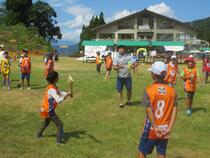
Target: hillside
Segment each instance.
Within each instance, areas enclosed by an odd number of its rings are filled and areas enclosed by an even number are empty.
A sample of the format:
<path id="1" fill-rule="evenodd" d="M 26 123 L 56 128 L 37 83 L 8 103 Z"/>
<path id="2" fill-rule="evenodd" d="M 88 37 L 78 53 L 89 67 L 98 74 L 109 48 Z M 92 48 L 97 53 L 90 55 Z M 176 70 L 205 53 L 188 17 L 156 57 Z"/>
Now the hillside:
<path id="1" fill-rule="evenodd" d="M 1 25 L 0 28 L 0 45 L 4 45 L 6 49 L 12 51 L 16 51 L 21 49 L 26 48 L 33 51 L 41 50 L 44 51 L 51 49 L 51 48 L 50 44 L 39 35 L 37 30 L 35 29 L 37 28 L 29 28 L 29 29 L 24 26 L 20 24 L 18 25 L 9 26 Z"/>
<path id="2" fill-rule="evenodd" d="M 191 22 L 188 22 L 188 24 L 189 24 L 193 27 L 198 30 L 198 36 L 199 38 L 210 42 L 210 17 L 203 19 L 195 20 Z"/>

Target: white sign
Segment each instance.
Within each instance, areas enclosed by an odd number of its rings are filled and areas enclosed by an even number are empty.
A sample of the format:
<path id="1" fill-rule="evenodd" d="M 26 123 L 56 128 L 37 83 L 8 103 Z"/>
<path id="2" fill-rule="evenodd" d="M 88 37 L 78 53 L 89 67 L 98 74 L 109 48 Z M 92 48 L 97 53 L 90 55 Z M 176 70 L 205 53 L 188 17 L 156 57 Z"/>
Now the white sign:
<path id="1" fill-rule="evenodd" d="M 154 51 L 150 51 L 150 56 L 154 57 L 154 55 L 155 57 L 157 53 L 156 50 L 152 50 Z"/>
<path id="2" fill-rule="evenodd" d="M 83 54 L 87 57 L 96 57 L 96 53 L 99 52 L 100 52 L 101 56 L 105 54 L 106 52 L 106 46 L 85 46 L 85 54 Z"/>
<path id="3" fill-rule="evenodd" d="M 183 51 L 184 50 L 184 46 L 164 46 L 165 50 L 168 51 L 175 51 L 175 52 L 179 51 Z"/>
<path id="4" fill-rule="evenodd" d="M 150 28 L 151 27 L 147 24 L 148 25 L 142 25 L 138 27 L 140 31 L 141 30 L 149 30 Z"/>

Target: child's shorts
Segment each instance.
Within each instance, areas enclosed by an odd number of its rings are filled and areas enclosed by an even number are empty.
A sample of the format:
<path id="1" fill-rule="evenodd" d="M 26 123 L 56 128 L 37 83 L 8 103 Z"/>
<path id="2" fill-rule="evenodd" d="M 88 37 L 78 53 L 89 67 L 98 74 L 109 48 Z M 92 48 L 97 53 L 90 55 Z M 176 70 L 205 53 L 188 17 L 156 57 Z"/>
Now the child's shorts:
<path id="1" fill-rule="evenodd" d="M 139 151 L 145 155 L 151 154 L 152 153 L 155 146 L 156 146 L 157 153 L 161 155 L 166 155 L 166 151 L 168 142 L 168 139 L 155 139 L 141 138 L 140 140 Z"/>
<path id="2" fill-rule="evenodd" d="M 186 91 L 186 93 L 187 99 L 192 100 L 194 97 L 194 93 L 196 92 L 192 91 Z"/>
<path id="3" fill-rule="evenodd" d="M 97 64 L 96 67 L 96 71 L 99 72 L 100 72 L 101 66 L 101 64 Z"/>
<path id="4" fill-rule="evenodd" d="M 26 77 L 27 80 L 30 80 L 30 74 L 25 74 L 21 73 L 21 78 L 23 81 Z"/>

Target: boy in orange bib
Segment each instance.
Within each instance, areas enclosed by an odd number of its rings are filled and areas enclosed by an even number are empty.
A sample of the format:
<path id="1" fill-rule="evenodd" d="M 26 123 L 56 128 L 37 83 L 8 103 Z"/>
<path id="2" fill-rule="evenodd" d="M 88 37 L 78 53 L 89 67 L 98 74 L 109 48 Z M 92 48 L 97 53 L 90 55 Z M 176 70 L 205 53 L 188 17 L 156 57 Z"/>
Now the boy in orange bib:
<path id="1" fill-rule="evenodd" d="M 183 69 L 183 72 L 181 74 L 181 79 L 185 80 L 184 81 L 184 90 L 186 94 L 186 101 L 187 109 L 186 113 L 189 117 L 192 113 L 192 107 L 194 95 L 196 88 L 196 82 L 199 75 L 198 71 L 195 65 L 196 65 L 194 58 L 190 58 L 190 57 L 185 60 L 187 63 L 187 67 Z"/>
<path id="2" fill-rule="evenodd" d="M 105 66 L 107 71 L 105 77 L 105 79 L 110 79 L 110 74 L 112 69 L 113 61 L 111 55 L 111 53 L 108 53 L 107 57 L 105 59 Z"/>
<path id="3" fill-rule="evenodd" d="M 164 79 L 166 83 L 169 83 L 167 84 L 173 87 L 176 85 L 176 81 L 177 73 L 179 73 L 178 69 L 177 58 L 174 54 L 172 57 L 171 55 L 171 60 L 167 65 L 167 74 L 165 79 Z"/>
<path id="4" fill-rule="evenodd" d="M 148 86 L 145 90 L 143 99 L 144 103 L 146 106 L 146 120 L 142 135 L 140 141 L 139 149 L 138 158 L 144 158 L 153 151 L 154 147 L 156 147 L 157 151 L 157 157 L 160 158 L 166 158 L 166 153 L 168 140 L 170 136 L 172 129 L 174 125 L 177 113 L 177 96 L 174 88 L 165 83 L 164 79 L 166 75 L 167 67 L 167 65 L 162 62 L 156 62 L 152 65 L 151 70 L 151 74 L 154 81 L 154 83 L 150 86 Z"/>
<path id="5" fill-rule="evenodd" d="M 58 81 L 58 77 L 59 79 L 58 73 L 54 71 L 55 72 L 49 72 L 47 77 L 46 79 L 48 82 L 49 83 L 47 87 L 40 111 L 40 115 L 44 120 L 42 127 L 40 129 L 37 134 L 37 138 L 43 137 L 42 136 L 42 135 L 45 129 L 47 128 L 51 121 L 56 125 L 57 129 L 57 144 L 62 144 L 62 137 L 64 133 L 63 128 L 63 124 L 62 122 L 55 112 L 55 108 L 56 109 L 58 104 L 62 102 L 70 96 L 71 95 L 65 92 L 60 92 L 57 87 L 56 84 Z"/>

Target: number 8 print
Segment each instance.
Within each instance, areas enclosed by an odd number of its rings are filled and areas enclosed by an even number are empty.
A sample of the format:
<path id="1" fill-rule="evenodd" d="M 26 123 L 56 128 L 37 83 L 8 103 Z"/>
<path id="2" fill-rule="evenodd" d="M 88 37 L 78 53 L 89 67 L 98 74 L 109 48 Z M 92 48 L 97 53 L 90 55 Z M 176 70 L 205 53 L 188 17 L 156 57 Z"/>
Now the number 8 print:
<path id="1" fill-rule="evenodd" d="M 157 103 L 157 108 L 155 112 L 155 117 L 159 119 L 163 116 L 163 112 L 165 105 L 165 101 L 163 100 L 159 100 Z"/>

